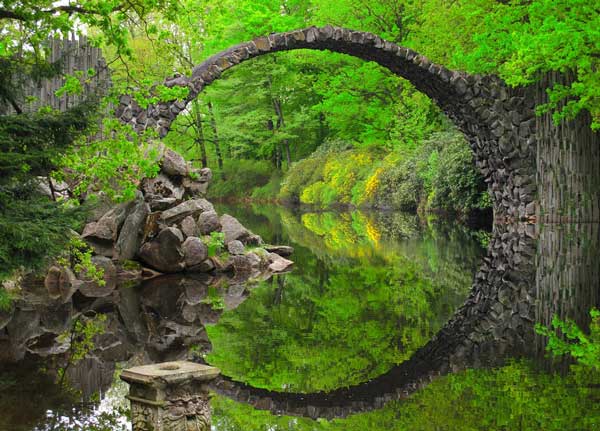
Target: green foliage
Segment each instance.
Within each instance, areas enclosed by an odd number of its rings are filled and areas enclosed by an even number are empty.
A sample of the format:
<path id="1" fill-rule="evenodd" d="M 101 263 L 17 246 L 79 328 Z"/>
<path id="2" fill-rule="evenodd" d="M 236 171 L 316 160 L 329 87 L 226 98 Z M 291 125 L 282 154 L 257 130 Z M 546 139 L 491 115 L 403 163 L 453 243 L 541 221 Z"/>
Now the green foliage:
<path id="1" fill-rule="evenodd" d="M 8 311 L 11 309 L 13 302 L 13 295 L 3 287 L 0 287 L 0 311 Z"/>
<path id="2" fill-rule="evenodd" d="M 211 232 L 206 243 L 208 250 L 208 256 L 213 257 L 217 255 L 220 251 L 224 249 L 224 241 L 225 237 L 224 233 L 220 232 Z"/>
<path id="3" fill-rule="evenodd" d="M 59 368 L 57 377 L 60 384 L 63 385 L 67 369 L 72 365 L 87 357 L 88 354 L 95 349 L 95 337 L 105 332 L 107 318 L 105 314 L 95 314 L 90 317 L 84 315 L 77 318 L 73 321 L 70 330 L 59 335 L 59 341 L 69 343 L 69 348 L 66 366 Z"/>
<path id="4" fill-rule="evenodd" d="M 217 288 L 213 286 L 209 286 L 206 297 L 201 302 L 201 303 L 209 305 L 212 310 L 225 310 L 225 305 L 224 301 Z"/>
<path id="5" fill-rule="evenodd" d="M 252 201 L 259 202 L 271 202 L 276 200 L 280 192 L 281 185 L 282 179 L 282 175 L 277 171 L 273 173 L 273 174 L 269 180 L 269 182 L 263 186 L 257 187 L 252 191 L 251 197 Z"/>
<path id="6" fill-rule="evenodd" d="M 45 197 L 37 195 L 34 191 L 34 185 L 29 183 L 26 189 L 20 188 L 7 191 L 0 191 L 0 279 L 8 277 L 16 270 L 23 268 L 34 270 L 39 270 L 53 257 L 63 252 L 69 239 L 68 231 L 82 225 L 85 215 L 82 207 L 73 208 L 61 203 L 56 203 Z"/>
<path id="7" fill-rule="evenodd" d="M 600 311 L 593 309 L 590 311 L 591 321 L 589 334 L 586 334 L 576 323 L 569 319 L 561 320 L 556 314 L 552 319 L 552 324 L 550 328 L 537 324 L 535 329 L 538 334 L 548 337 L 547 350 L 555 356 L 569 355 L 577 360 L 577 363 L 593 369 L 600 373 Z"/>
<path id="8" fill-rule="evenodd" d="M 474 210 L 490 208 L 491 202 L 481 175 L 477 171 L 474 165 L 472 152 L 462 136 L 456 130 L 442 133 L 432 133 L 429 138 L 419 141 L 419 147 L 411 150 L 407 147 L 388 151 L 376 146 L 369 146 L 352 149 L 320 149 L 308 158 L 294 164 L 284 177 L 279 195 L 282 201 L 300 202 L 322 208 L 343 204 L 359 207 L 373 207 L 406 210 L 446 211 L 466 214 Z"/>
<path id="9" fill-rule="evenodd" d="M 66 254 L 59 258 L 56 262 L 60 265 L 71 268 L 77 273 L 84 273 L 86 277 L 100 286 L 104 286 L 106 283 L 104 279 L 104 270 L 96 266 L 91 260 L 93 251 L 93 249 L 78 236 L 72 236 L 66 246 L 67 247 Z"/>
<path id="10" fill-rule="evenodd" d="M 229 160 L 224 166 L 222 173 L 215 172 L 209 191 L 209 198 L 217 199 L 238 198 L 242 199 L 251 197 L 252 188 L 265 186 L 270 180 L 273 170 L 272 166 L 267 161 L 251 160 L 240 160 Z"/>

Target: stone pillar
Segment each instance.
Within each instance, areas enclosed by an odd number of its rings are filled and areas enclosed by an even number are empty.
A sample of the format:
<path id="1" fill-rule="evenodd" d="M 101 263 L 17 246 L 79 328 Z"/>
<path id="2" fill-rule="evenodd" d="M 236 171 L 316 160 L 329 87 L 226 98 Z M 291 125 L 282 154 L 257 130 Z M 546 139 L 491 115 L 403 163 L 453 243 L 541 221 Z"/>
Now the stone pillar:
<path id="1" fill-rule="evenodd" d="M 133 431 L 210 431 L 211 425 L 211 418 L 208 389 L 206 383 L 218 376 L 221 371 L 217 368 L 185 361 L 177 361 L 134 367 L 123 371 L 120 377 L 130 385 L 128 398 L 131 403 L 131 415 Z"/>

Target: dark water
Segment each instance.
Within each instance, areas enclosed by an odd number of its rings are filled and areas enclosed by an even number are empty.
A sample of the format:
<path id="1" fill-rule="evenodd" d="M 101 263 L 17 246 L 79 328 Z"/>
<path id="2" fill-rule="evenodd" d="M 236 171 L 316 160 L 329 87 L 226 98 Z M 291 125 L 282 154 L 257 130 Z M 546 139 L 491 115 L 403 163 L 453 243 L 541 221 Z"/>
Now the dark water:
<path id="1" fill-rule="evenodd" d="M 219 366 L 226 377 L 214 387 L 213 430 L 225 431 L 276 430 L 600 430 L 600 398 L 598 374 L 579 367 L 568 373 L 568 363 L 553 364 L 544 358 L 545 338 L 536 335 L 532 326 L 538 322 L 548 326 L 553 315 L 573 319 L 584 328 L 589 324 L 589 309 L 600 304 L 598 226 L 496 227 L 492 233 L 397 213 L 368 214 L 357 212 L 297 214 L 281 207 L 217 207 L 217 211 L 231 214 L 270 243 L 293 245 L 295 269 L 287 274 L 248 282 L 229 277 L 166 277 L 135 286 L 124 285 L 98 292 L 77 292 L 67 301 L 50 299 L 42 285 L 26 286 L 8 325 L 0 313 L 0 357 L 5 364 L 0 375 L 0 430 L 128 430 L 126 386 L 118 380 L 119 370 L 137 364 L 188 358 Z M 86 358 L 67 365 L 70 330 L 77 319 L 87 324 L 74 343 L 84 349 L 86 337 L 95 342 Z M 62 385 L 58 385 L 60 369 L 66 369 Z"/>

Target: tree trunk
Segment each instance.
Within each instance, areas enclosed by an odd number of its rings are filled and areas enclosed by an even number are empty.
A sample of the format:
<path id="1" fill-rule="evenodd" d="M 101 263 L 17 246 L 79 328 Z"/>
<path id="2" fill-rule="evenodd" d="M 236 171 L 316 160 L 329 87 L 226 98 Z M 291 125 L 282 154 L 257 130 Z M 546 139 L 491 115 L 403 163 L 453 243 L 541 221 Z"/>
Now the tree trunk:
<path id="1" fill-rule="evenodd" d="M 202 121 L 200 109 L 200 103 L 196 102 L 194 103 L 195 119 L 195 124 L 196 134 L 195 143 L 199 146 L 201 154 L 201 162 L 203 168 L 208 166 L 207 154 L 206 149 L 205 140 Z"/>
<path id="2" fill-rule="evenodd" d="M 223 173 L 223 162 L 218 133 L 215 116 L 213 110 L 212 103 L 209 101 L 207 105 L 210 118 L 210 123 L 213 135 L 213 143 L 215 147 L 215 151 L 216 153 L 219 170 Z"/>

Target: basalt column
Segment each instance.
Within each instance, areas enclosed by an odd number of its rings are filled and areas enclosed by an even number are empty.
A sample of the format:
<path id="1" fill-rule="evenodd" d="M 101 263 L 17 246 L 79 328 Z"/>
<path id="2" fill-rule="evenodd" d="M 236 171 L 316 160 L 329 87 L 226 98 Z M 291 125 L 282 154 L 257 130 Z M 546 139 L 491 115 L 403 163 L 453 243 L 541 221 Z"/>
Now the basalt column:
<path id="1" fill-rule="evenodd" d="M 591 117 L 587 111 L 579 114 L 574 120 L 564 121 L 558 125 L 554 124 L 550 112 L 536 118 L 537 143 L 537 176 L 539 203 L 538 213 L 540 221 L 552 223 L 561 222 L 600 222 L 600 133 L 594 132 L 590 129 Z M 568 85 L 573 80 L 573 76 L 556 73 L 548 73 L 537 85 L 536 105 L 548 102 L 546 89 L 558 84 Z"/>

